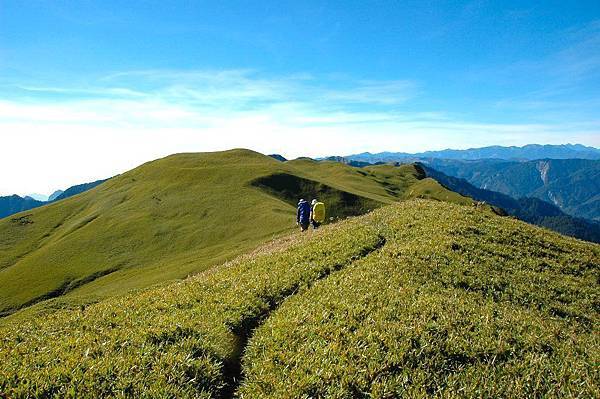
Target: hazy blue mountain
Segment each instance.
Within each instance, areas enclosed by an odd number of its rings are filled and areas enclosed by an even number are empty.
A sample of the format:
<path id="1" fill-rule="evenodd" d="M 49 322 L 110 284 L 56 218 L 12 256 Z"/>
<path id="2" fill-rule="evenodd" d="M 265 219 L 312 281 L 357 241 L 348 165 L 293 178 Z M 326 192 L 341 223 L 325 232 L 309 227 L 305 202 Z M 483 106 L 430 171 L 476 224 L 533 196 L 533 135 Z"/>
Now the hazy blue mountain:
<path id="1" fill-rule="evenodd" d="M 93 188 L 106 181 L 108 179 L 101 179 L 103 180 L 98 180 L 90 183 L 86 183 L 78 185 L 73 186 L 64 191 L 64 192 L 55 198 L 55 201 L 61 200 L 75 195 L 84 192 Z"/>
<path id="2" fill-rule="evenodd" d="M 517 147 L 513 146 L 509 147 L 495 146 L 462 150 L 456 150 L 450 149 L 438 151 L 430 151 L 418 153 L 390 152 L 385 152 L 373 154 L 369 152 L 345 156 L 347 158 L 352 160 L 372 163 L 381 162 L 392 162 L 412 160 L 422 158 L 435 158 L 469 160 L 490 159 L 517 160 L 532 160 L 549 158 L 554 159 L 592 159 L 596 160 L 600 159 L 600 149 L 584 146 L 579 144 L 549 145 L 530 144 L 522 147 Z"/>
<path id="3" fill-rule="evenodd" d="M 420 164 L 427 176 L 436 180 L 449 189 L 479 201 L 484 201 L 489 204 L 502 209 L 508 214 L 524 221 L 554 230 L 563 234 L 589 241 L 600 243 L 600 223 L 570 216 L 554 205 L 536 198 L 524 198 L 516 199 L 501 193 L 476 187 L 464 179 L 449 176 L 426 165 Z"/>
<path id="4" fill-rule="evenodd" d="M 10 196 L 6 196 L 0 197 L 0 218 L 6 217 L 16 213 L 31 209 L 41 206 L 46 202 L 38 201 L 30 197 L 23 198 L 17 195 L 12 195 Z"/>
<path id="5" fill-rule="evenodd" d="M 100 180 L 90 183 L 73 186 L 56 196 L 53 201 L 39 201 L 29 196 L 21 197 L 17 195 L 5 196 L 0 197 L 0 218 L 4 218 L 13 214 L 42 206 L 58 200 L 64 199 L 83 192 L 93 188 L 105 181 L 106 180 Z M 56 191 L 53 195 L 57 193 Z"/>
<path id="6" fill-rule="evenodd" d="M 554 204 L 564 212 L 577 217 L 600 221 L 600 160 L 570 159 L 566 160 L 546 159 L 525 162 L 490 160 L 467 161 L 435 159 L 424 159 L 422 162 L 447 175 L 464 179 L 479 188 L 500 192 L 515 198 L 528 197 L 537 198 Z"/>
<path id="7" fill-rule="evenodd" d="M 62 190 L 57 190 L 51 194 L 48 198 L 48 201 L 53 201 L 59 196 L 65 192 Z"/>
<path id="8" fill-rule="evenodd" d="M 46 195 L 36 193 L 32 193 L 25 196 L 24 198 L 29 198 L 33 199 L 37 201 L 45 202 L 48 201 L 48 196 Z"/>

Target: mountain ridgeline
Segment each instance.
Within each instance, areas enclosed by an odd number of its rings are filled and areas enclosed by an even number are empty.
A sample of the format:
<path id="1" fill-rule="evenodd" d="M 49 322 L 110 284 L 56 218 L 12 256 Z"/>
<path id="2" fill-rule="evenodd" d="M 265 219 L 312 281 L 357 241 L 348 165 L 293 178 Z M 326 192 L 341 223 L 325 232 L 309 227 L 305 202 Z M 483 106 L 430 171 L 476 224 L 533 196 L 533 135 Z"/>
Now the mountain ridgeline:
<path id="1" fill-rule="evenodd" d="M 21 197 L 17 195 L 12 195 L 8 196 L 0 196 L 0 218 L 2 218 L 24 211 L 42 206 L 46 204 L 45 202 L 36 200 L 30 197 Z"/>
<path id="2" fill-rule="evenodd" d="M 389 203 L 412 198 L 428 198 L 470 205 L 471 200 L 444 188 L 413 165 L 395 167 L 390 165 L 372 166 L 360 169 L 334 162 L 321 162 L 305 159 L 284 162 L 247 150 L 233 150 L 219 153 L 179 154 L 150 162 L 75 196 L 5 218 L 0 221 L 0 314 L 8 315 L 25 308 L 33 312 L 77 306 L 165 281 L 184 278 L 250 250 L 266 240 L 288 232 L 295 227 L 295 205 L 299 197 L 325 199 L 329 208 L 328 215 L 336 220 L 365 213 Z"/>
<path id="3" fill-rule="evenodd" d="M 358 154 L 345 157 L 332 157 L 328 159 L 359 167 L 369 164 L 400 164 L 414 162 L 429 167 L 429 175 L 441 181 L 455 191 L 503 208 L 510 214 L 528 222 L 549 228 L 562 233 L 583 239 L 598 242 L 600 229 L 600 149 L 579 145 L 529 145 L 522 147 L 486 147 L 477 149 L 433 151 L 413 154 L 401 153 Z"/>
<path id="4" fill-rule="evenodd" d="M 445 174 L 464 179 L 476 187 L 502 193 L 518 199 L 525 197 L 536 198 L 553 204 L 569 215 L 592 220 L 600 221 L 600 160 L 568 159 L 544 159 L 523 162 L 492 160 L 464 161 L 433 159 L 429 159 L 422 162 Z"/>
<path id="5" fill-rule="evenodd" d="M 56 200 L 59 196 L 63 194 L 65 192 L 62 190 L 57 190 L 51 194 L 48 198 L 49 203 L 51 201 L 52 201 Z"/>
<path id="6" fill-rule="evenodd" d="M 100 179 L 102 180 L 97 180 L 93 182 L 80 184 L 70 187 L 64 191 L 54 197 L 53 201 L 57 201 L 68 198 L 75 195 L 82 193 L 91 189 L 101 184 L 108 179 Z"/>
<path id="7" fill-rule="evenodd" d="M 494 159 L 513 160 L 562 159 L 585 159 L 600 160 L 600 149 L 584 146 L 579 144 L 553 145 L 545 145 L 531 144 L 520 147 L 510 146 L 512 147 L 494 146 L 468 149 L 464 150 L 456 150 L 450 149 L 438 151 L 428 151 L 419 153 L 385 152 L 373 154 L 369 152 L 345 156 L 346 159 L 374 164 L 380 162 L 386 163 L 391 162 L 418 160 L 430 158 L 441 159 L 466 160 Z"/>
<path id="8" fill-rule="evenodd" d="M 17 195 L 5 196 L 0 197 L 0 218 L 2 218 L 21 212 L 39 207 L 55 201 L 62 200 L 81 193 L 93 188 L 107 180 L 96 180 L 98 181 L 73 186 L 64 191 L 58 190 L 49 196 L 48 201 L 39 201 L 27 196 L 25 197 L 21 197 Z"/>

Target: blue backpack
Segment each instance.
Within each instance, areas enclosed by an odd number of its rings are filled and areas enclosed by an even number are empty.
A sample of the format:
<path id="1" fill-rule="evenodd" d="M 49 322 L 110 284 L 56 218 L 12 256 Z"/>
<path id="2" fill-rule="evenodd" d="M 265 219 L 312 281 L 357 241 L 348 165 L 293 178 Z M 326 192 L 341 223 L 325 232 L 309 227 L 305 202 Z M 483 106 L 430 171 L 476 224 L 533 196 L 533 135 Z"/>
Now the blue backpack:
<path id="1" fill-rule="evenodd" d="M 297 222 L 301 224 L 308 224 L 310 219 L 310 215 L 311 209 L 310 204 L 306 201 L 302 201 L 298 203 L 297 218 Z"/>

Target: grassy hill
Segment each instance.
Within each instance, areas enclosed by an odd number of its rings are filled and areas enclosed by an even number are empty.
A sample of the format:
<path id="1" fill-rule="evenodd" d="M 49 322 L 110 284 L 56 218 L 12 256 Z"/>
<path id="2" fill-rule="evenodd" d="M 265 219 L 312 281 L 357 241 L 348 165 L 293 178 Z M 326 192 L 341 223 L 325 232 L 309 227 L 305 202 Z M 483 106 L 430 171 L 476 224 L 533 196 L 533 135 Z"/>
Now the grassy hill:
<path id="1" fill-rule="evenodd" d="M 89 191 L 61 201 L 0 220 L 0 316 L 35 305 L 32 311 L 76 306 L 169 280 L 180 279 L 232 258 L 295 227 L 295 204 L 299 197 L 319 196 L 326 201 L 330 215 L 338 219 L 360 214 L 388 203 L 412 197 L 437 198 L 465 202 L 470 200 L 449 192 L 424 176 L 416 166 L 410 165 L 399 168 L 377 167 L 361 170 L 337 163 L 306 160 L 284 162 L 247 150 L 234 150 L 224 152 L 175 155 L 151 162 L 111 179 Z"/>
<path id="2" fill-rule="evenodd" d="M 171 283 L 72 310 L 66 310 L 0 327 L 0 391 L 12 397 L 141 397 L 216 398 L 236 396 L 243 398 L 350 397 L 598 397 L 599 337 L 597 333 L 599 313 L 600 246 L 572 239 L 513 219 L 497 216 L 486 209 L 425 200 L 411 200 L 381 208 L 364 216 L 352 218 L 308 234 L 298 234 L 274 241 L 254 252 L 180 282 Z"/>

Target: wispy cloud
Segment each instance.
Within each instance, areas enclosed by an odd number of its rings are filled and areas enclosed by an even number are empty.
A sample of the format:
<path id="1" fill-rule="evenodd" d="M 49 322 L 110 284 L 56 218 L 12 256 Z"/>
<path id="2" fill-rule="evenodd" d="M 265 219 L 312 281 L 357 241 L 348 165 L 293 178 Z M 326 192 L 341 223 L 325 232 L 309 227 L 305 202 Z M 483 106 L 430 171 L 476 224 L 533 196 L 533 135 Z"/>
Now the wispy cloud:
<path id="1" fill-rule="evenodd" d="M 297 74 L 280 77 L 272 77 L 266 78 L 256 71 L 252 70 L 198 71 L 179 71 L 147 70 L 111 74 L 99 80 L 116 84 L 125 81 L 147 87 L 150 94 L 196 102 L 214 103 L 220 101 L 243 103 L 248 101 L 271 102 L 300 102 L 318 99 L 335 104 L 400 104 L 415 96 L 417 92 L 417 83 L 406 80 L 374 81 L 364 80 L 353 80 L 341 77 L 317 78 L 309 74 Z"/>
<path id="2" fill-rule="evenodd" d="M 595 89 L 600 82 L 600 20 L 596 20 L 587 24 L 562 31 L 555 39 L 557 43 L 556 48 L 544 56 L 536 58 L 524 58 L 504 65 L 500 64 L 490 68 L 483 68 L 470 70 L 466 77 L 471 84 L 480 84 L 487 87 L 496 86 L 504 88 L 517 87 L 518 94 L 500 99 L 496 102 L 506 108 L 527 108 L 534 103 L 540 110 L 544 105 L 550 109 L 562 105 L 568 107 L 572 105 L 573 109 L 579 109 L 587 103 L 600 99 L 600 94 Z M 574 98 L 581 99 L 575 102 Z"/>
<path id="3" fill-rule="evenodd" d="M 267 153 L 279 152 L 289 157 L 304 155 L 313 156 L 384 150 L 417 151 L 450 147 L 459 148 L 496 144 L 559 143 L 565 140 L 600 145 L 600 123 L 576 124 L 567 121 L 551 124 L 484 123 L 466 120 L 440 110 L 411 110 L 411 103 L 422 94 L 416 82 L 400 80 L 382 81 L 354 80 L 340 76 L 324 78 L 303 74 L 278 77 L 266 77 L 253 70 L 205 71 L 172 71 L 150 70 L 118 73 L 96 79 L 94 84 L 65 87 L 18 84 L 20 91 L 9 96 L 0 90 L 0 129 L 3 133 L 3 155 L 0 159 L 0 168 L 8 170 L 25 161 L 38 167 L 24 168 L 18 176 L 10 174 L 0 181 L 0 194 L 36 192 L 49 192 L 57 188 L 121 172 L 148 160 L 176 152 L 220 150 L 235 147 L 248 147 Z M 46 173 L 42 176 L 37 172 L 42 165 Z"/>
<path id="4" fill-rule="evenodd" d="M 326 100 L 344 103 L 369 104 L 390 105 L 400 104 L 405 102 L 416 95 L 417 91 L 417 86 L 413 81 L 400 80 L 396 81 L 360 81 L 355 85 L 346 89 L 325 91 L 323 94 Z"/>
<path id="5" fill-rule="evenodd" d="M 540 124 L 516 124 L 499 123 L 495 125 L 466 122 L 443 111 L 422 109 L 418 111 L 410 110 L 410 102 L 421 94 L 416 82 L 405 80 L 375 81 L 371 80 L 354 80 L 340 76 L 326 78 L 303 74 L 268 78 L 253 70 L 191 71 L 163 70 L 144 70 L 114 73 L 97 79 L 93 85 L 63 87 L 19 84 L 14 86 L 22 90 L 21 96 L 0 96 L 0 124 L 13 123 L 43 124 L 48 123 L 98 125 L 110 127 L 166 128 L 170 127 L 201 128 L 218 125 L 232 119 L 258 116 L 289 126 L 347 126 L 359 124 L 387 124 L 397 127 L 397 135 L 406 135 L 405 127 L 426 126 L 437 129 L 464 127 L 470 130 L 493 126 L 503 127 L 528 126 L 532 131 L 539 130 Z M 529 107 L 545 107 L 545 103 L 530 101 Z"/>
<path id="6" fill-rule="evenodd" d="M 565 34 L 569 43 L 567 46 L 561 49 L 555 54 L 548 61 L 553 63 L 552 72 L 563 78 L 573 81 L 578 81 L 593 76 L 598 76 L 600 73 L 600 20 L 596 20 L 584 26 L 568 30 Z"/>
<path id="7" fill-rule="evenodd" d="M 38 93 L 59 94 L 73 96 L 101 96 L 105 97 L 109 96 L 124 97 L 122 96 L 133 97 L 140 97 L 147 94 L 127 88 L 119 87 L 89 88 L 78 88 L 54 87 L 18 85 L 13 85 L 18 89 L 32 93 Z"/>

